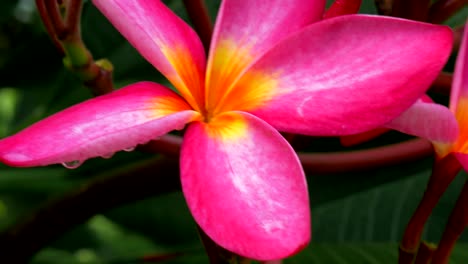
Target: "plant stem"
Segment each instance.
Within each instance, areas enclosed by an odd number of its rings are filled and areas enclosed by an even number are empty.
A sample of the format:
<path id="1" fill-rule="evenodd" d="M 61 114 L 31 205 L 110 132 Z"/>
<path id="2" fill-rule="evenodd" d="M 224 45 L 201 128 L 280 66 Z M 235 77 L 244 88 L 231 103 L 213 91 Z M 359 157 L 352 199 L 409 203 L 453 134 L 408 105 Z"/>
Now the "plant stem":
<path id="1" fill-rule="evenodd" d="M 381 167 L 390 166 L 407 162 L 412 162 L 433 155 L 433 151 L 431 143 L 426 140 L 420 139 L 415 139 L 404 142 L 370 149 L 353 151 L 322 153 L 297 153 L 304 169 L 307 174 L 328 174 L 344 172 L 369 170 Z"/>
<path id="2" fill-rule="evenodd" d="M 63 23 L 63 19 L 60 13 L 60 10 L 58 4 L 56 0 L 43 0 L 46 8 L 48 21 L 49 19 L 52 26 L 54 34 L 60 39 L 65 34 L 66 30 L 65 24 Z"/>
<path id="3" fill-rule="evenodd" d="M 95 96 L 111 92 L 113 90 L 112 75 L 112 67 L 110 62 L 94 61 L 93 57 L 82 41 L 80 30 L 80 21 L 82 5 L 82 0 L 70 0 L 66 2 L 66 10 L 65 18 L 61 15 L 59 6 L 56 0 L 36 0 L 36 4 L 41 18 L 43 21 L 47 31 L 54 43 L 60 51 L 61 55 L 65 56 L 64 61 L 65 66 L 79 77 Z"/>
<path id="4" fill-rule="evenodd" d="M 433 256 L 433 263 L 439 263 L 441 264 L 448 263 L 450 255 L 456 242 L 468 224 L 468 182 L 465 182 L 464 186 L 453 210 L 450 216 L 441 239 L 438 247 Z"/>
<path id="5" fill-rule="evenodd" d="M 377 168 L 416 161 L 433 155 L 433 148 L 429 141 L 422 139 L 413 139 L 405 142 L 364 150 L 335 152 L 321 153 L 299 152 L 298 155 L 301 162 L 306 173 L 311 174 L 330 174 L 344 172 L 369 170 Z M 182 141 L 182 137 L 171 135 L 166 135 L 157 140 L 151 141 L 146 145 L 139 147 L 140 151 L 152 153 L 159 153 L 173 157 L 178 157 Z"/>
<path id="6" fill-rule="evenodd" d="M 406 260 L 408 259 L 405 255 L 409 253 L 415 256 L 417 252 L 424 226 L 432 211 L 447 188 L 461 169 L 461 165 L 453 154 L 451 154 L 441 159 L 437 159 L 434 163 L 433 170 L 424 194 L 415 212 L 409 222 L 400 245 L 400 253 L 401 253 L 399 261 L 400 264 L 408 264 L 413 263 Z"/>
<path id="7" fill-rule="evenodd" d="M 65 26 L 68 32 L 73 33 L 77 33 L 75 34 L 80 35 L 80 19 L 82 3 L 82 0 L 70 0 L 67 2 L 67 6 L 66 10 L 67 10 L 65 18 Z"/>
<path id="8" fill-rule="evenodd" d="M 431 91 L 444 95 L 450 95 L 452 82 L 453 78 L 453 73 L 441 72 L 433 83 L 430 89 Z"/>
<path id="9" fill-rule="evenodd" d="M 195 30 L 198 34 L 204 46 L 206 52 L 209 50 L 213 28 L 213 25 L 209 16 L 208 10 L 206 4 L 204 0 L 183 0 L 184 5 L 186 9 L 190 19 L 192 22 Z"/>
<path id="10" fill-rule="evenodd" d="M 45 28 L 47 32 L 51 38 L 54 44 L 59 51 L 62 56 L 66 55 L 65 54 L 65 50 L 64 52 L 63 48 L 55 35 L 55 26 L 53 25 L 51 20 L 49 19 L 48 14 L 47 8 L 45 3 L 44 0 L 35 0 L 39 15 L 40 15 L 42 21 L 43 21 Z"/>
<path id="11" fill-rule="evenodd" d="M 119 171 L 112 172 L 103 177 L 96 177 L 96 179 L 49 202 L 26 218 L 4 231 L 0 235 L 0 258 L 3 263 L 27 263 L 35 253 L 77 225 L 85 221 L 94 215 L 124 204 L 167 193 L 180 189 L 178 162 L 174 159 L 159 158 L 143 162 L 126 170 L 119 169 Z"/>
<path id="12" fill-rule="evenodd" d="M 426 21 L 428 16 L 430 0 L 394 0 L 392 8 L 392 16 L 394 16 L 413 20 L 422 21 Z"/>
<path id="13" fill-rule="evenodd" d="M 436 246 L 430 243 L 426 242 L 422 242 L 420 245 L 414 264 L 430 264 L 432 259 L 433 254 L 436 249 Z"/>
<path id="14" fill-rule="evenodd" d="M 453 15 L 462 8 L 468 4 L 468 0 L 439 0 L 431 5 L 430 7 L 427 21 L 431 23 L 439 24 L 442 23 Z"/>

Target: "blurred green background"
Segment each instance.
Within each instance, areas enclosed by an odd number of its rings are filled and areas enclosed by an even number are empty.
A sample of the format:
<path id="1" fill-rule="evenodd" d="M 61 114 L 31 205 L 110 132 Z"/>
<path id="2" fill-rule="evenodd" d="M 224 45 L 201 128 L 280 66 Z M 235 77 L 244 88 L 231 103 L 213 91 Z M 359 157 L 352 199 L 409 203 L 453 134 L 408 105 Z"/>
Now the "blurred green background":
<path id="1" fill-rule="evenodd" d="M 327 175 L 308 175 L 311 199 L 313 227 L 313 239 L 309 247 L 284 263 L 335 263 L 339 264 L 376 263 L 396 263 L 398 242 L 408 221 L 419 201 L 430 173 L 432 159 L 426 159 L 414 163 L 364 172 Z M 83 224 L 77 226 L 43 249 L 31 261 L 36 264 L 67 263 L 95 264 L 100 263 L 138 263 L 130 261 L 146 255 L 165 255 L 181 251 L 185 255 L 158 263 L 208 263 L 197 233 L 196 228 L 180 191 L 122 206 L 96 215 Z M 64 69 L 61 58 L 46 33 L 36 12 L 34 0 L 1 0 L 0 5 L 0 138 L 10 135 L 34 122 L 75 103 L 91 98 L 91 93 L 69 72 Z M 55 199 L 112 169 L 117 170 L 155 156 L 136 152 L 120 152 L 111 159 L 91 159 L 76 170 L 69 170 L 59 166 L 19 169 L 0 165 L 0 229 L 5 230 L 30 214 L 38 207 L 50 199 Z M 116 88 L 140 80 L 150 80 L 167 83 L 157 71 L 138 54 L 100 14 L 91 3 L 85 1 L 82 20 L 82 33 L 85 42 L 95 58 L 109 58 L 115 66 L 114 77 Z M 459 175 L 436 209 L 427 226 L 424 237 L 430 241 L 438 241 L 446 221 L 466 177 L 464 173 Z M 454 253 L 451 263 L 468 263 L 468 235 L 464 235 Z M 167 4 L 187 21 L 185 10 L 180 0 L 166 0 Z M 468 13 L 466 8 L 447 22 L 450 26 L 463 25 Z M 337 139 L 327 139 L 316 148 L 323 149 L 329 146 L 337 150 L 338 143 Z M 374 1 L 363 1 L 362 13 L 375 13 Z M 208 0 L 211 16 L 215 18 L 219 1 Z"/>

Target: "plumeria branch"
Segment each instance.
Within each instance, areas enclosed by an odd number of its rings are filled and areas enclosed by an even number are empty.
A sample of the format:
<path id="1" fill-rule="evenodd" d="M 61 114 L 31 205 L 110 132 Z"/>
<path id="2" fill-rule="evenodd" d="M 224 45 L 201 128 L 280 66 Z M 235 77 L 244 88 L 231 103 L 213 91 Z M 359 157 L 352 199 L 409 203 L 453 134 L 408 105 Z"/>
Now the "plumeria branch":
<path id="1" fill-rule="evenodd" d="M 421 236 L 425 225 L 432 211 L 447 188 L 461 169 L 461 165 L 453 154 L 450 154 L 442 159 L 435 161 L 430 179 L 422 199 L 415 212 L 409 222 L 405 231 L 400 247 L 400 255 L 399 264 L 408 264 L 412 263 L 413 259 L 417 254 L 420 243 Z"/>
<path id="2" fill-rule="evenodd" d="M 431 143 L 423 139 L 414 139 L 403 142 L 371 149 L 352 151 L 321 153 L 300 153 L 298 154 L 304 169 L 309 174 L 329 174 L 350 171 L 358 171 L 369 170 L 387 166 L 409 162 L 432 156 L 433 150 Z M 171 135 L 166 135 L 157 140 L 153 141 L 139 148 L 143 152 L 160 153 L 174 157 L 177 157 L 180 150 L 180 145 L 182 142 L 182 137 Z"/>
<path id="3" fill-rule="evenodd" d="M 433 258 L 433 263 L 447 263 L 450 255 L 456 242 L 468 224 L 468 210 L 467 206 L 468 202 L 468 182 L 465 182 L 464 186 L 453 210 L 447 224 L 437 249 L 434 253 Z"/>
<path id="4" fill-rule="evenodd" d="M 391 166 L 408 162 L 413 162 L 422 158 L 429 157 L 433 155 L 432 145 L 427 140 L 419 139 L 415 139 L 404 142 L 370 149 L 353 151 L 322 153 L 298 153 L 299 157 L 306 173 L 311 174 L 328 174 L 344 172 L 370 170 L 387 166 Z"/>
<path id="5" fill-rule="evenodd" d="M 101 213 L 118 206 L 180 189 L 179 174 L 179 168 L 177 160 L 166 158 L 157 158 L 127 169 L 113 172 L 98 177 L 94 180 L 56 199 L 49 202 L 32 214 L 0 234 L 0 259 L 6 263 L 26 263 L 38 251 L 77 225 L 82 223 L 97 213 Z"/>
<path id="6" fill-rule="evenodd" d="M 436 245 L 425 241 L 423 241 L 420 245 L 414 264 L 430 264 L 432 259 L 432 257 L 437 247 Z"/>
<path id="7" fill-rule="evenodd" d="M 453 73 L 441 72 L 433 83 L 430 89 L 433 92 L 448 96 L 450 94 L 453 77 Z"/>
<path id="8" fill-rule="evenodd" d="M 453 15 L 457 12 L 462 8 L 467 5 L 467 1 L 465 0 L 440 0 L 433 3 L 430 7 L 428 17 L 428 22 L 433 23 L 442 23 Z"/>
<path id="9" fill-rule="evenodd" d="M 94 95 L 101 95 L 113 91 L 112 74 L 113 67 L 110 62 L 106 60 L 95 61 L 83 42 L 81 37 L 80 28 L 80 21 L 82 6 L 82 0 L 70 0 L 65 2 L 65 14 L 63 17 L 59 4 L 56 0 L 36 0 L 38 11 L 47 31 L 58 50 L 64 57 L 64 63 L 66 67 L 77 75 L 91 90 Z"/>
<path id="10" fill-rule="evenodd" d="M 421 21 L 426 21 L 428 15 L 430 0 L 394 0 L 392 7 L 392 16 Z"/>
<path id="11" fill-rule="evenodd" d="M 198 34 L 203 44 L 206 52 L 208 51 L 211 40 L 212 33 L 213 29 L 213 25 L 210 17 L 208 11 L 206 4 L 204 0 L 183 0 L 184 5 L 186 9 L 190 19 L 192 22 L 195 30 Z"/>

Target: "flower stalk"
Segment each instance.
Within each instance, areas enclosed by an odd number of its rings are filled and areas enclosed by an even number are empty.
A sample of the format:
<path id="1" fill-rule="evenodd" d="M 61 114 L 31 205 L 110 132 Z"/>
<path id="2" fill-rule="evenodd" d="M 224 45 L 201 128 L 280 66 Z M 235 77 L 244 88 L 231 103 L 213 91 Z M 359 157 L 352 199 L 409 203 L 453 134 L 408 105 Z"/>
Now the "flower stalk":
<path id="1" fill-rule="evenodd" d="M 63 3 L 66 14 L 62 15 L 60 3 L 54 0 L 36 0 L 38 11 L 47 31 L 56 47 L 64 58 L 64 65 L 78 76 L 91 91 L 95 96 L 108 93 L 113 90 L 112 75 L 113 68 L 110 62 L 106 60 L 95 61 L 82 40 L 80 30 L 80 21 L 82 6 L 82 0 L 70 0 Z"/>
<path id="2" fill-rule="evenodd" d="M 450 216 L 441 239 L 439 245 L 437 249 L 434 253 L 432 261 L 434 263 L 448 263 L 449 258 L 452 251 L 458 239 L 468 224 L 468 210 L 467 206 L 468 202 L 468 182 L 465 182 L 464 186 L 453 210 Z"/>
<path id="3" fill-rule="evenodd" d="M 392 16 L 421 21 L 425 21 L 427 20 L 430 2 L 430 0 L 394 0 L 392 8 Z"/>
<path id="4" fill-rule="evenodd" d="M 431 23 L 435 23 L 437 24 L 442 23 L 446 20 L 452 16 L 467 4 L 466 0 L 439 0 L 432 4 L 429 9 L 429 12 L 427 21 Z"/>
<path id="5" fill-rule="evenodd" d="M 425 241 L 423 241 L 420 245 L 414 264 L 430 264 L 432 259 L 433 254 L 437 247 L 436 245 Z"/>
<path id="6" fill-rule="evenodd" d="M 461 169 L 461 165 L 453 154 L 451 154 L 441 159 L 436 159 L 428 185 L 422 199 L 419 204 L 415 212 L 409 222 L 400 245 L 400 251 L 399 264 L 411 264 L 414 258 L 418 253 L 418 249 L 420 246 L 420 242 L 425 223 L 426 223 L 432 211 L 447 188 Z"/>

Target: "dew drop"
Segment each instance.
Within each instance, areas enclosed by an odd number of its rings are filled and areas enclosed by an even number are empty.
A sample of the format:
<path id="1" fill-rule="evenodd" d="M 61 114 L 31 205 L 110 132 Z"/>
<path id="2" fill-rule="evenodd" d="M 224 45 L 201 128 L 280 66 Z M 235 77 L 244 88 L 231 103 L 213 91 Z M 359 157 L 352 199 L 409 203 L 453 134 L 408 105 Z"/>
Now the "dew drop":
<path id="1" fill-rule="evenodd" d="M 82 163 L 82 161 L 77 160 L 73 160 L 75 161 L 63 162 L 62 164 L 65 168 L 70 169 L 75 169 L 79 167 Z"/>
<path id="2" fill-rule="evenodd" d="M 135 150 L 135 147 L 130 147 L 122 149 L 127 152 L 130 152 Z"/>
<path id="3" fill-rule="evenodd" d="M 105 159 L 107 159 L 111 158 L 114 154 L 115 153 L 108 153 L 101 156 L 101 157 Z"/>

